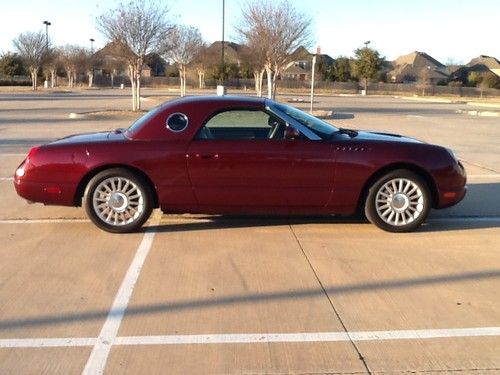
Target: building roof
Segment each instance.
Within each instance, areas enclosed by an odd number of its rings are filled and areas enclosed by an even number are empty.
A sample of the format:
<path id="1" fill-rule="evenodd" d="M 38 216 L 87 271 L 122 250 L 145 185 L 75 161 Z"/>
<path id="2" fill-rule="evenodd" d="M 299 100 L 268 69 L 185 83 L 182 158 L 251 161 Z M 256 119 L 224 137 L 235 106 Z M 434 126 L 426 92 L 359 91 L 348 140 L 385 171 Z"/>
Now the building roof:
<path id="1" fill-rule="evenodd" d="M 241 55 L 245 47 L 245 46 L 232 42 L 224 41 L 224 58 L 226 62 L 231 63 L 239 64 L 242 60 Z M 216 41 L 211 44 L 207 49 L 205 53 L 208 56 L 214 55 L 219 56 L 221 55 L 222 45 L 222 41 Z"/>
<path id="2" fill-rule="evenodd" d="M 406 64 L 412 65 L 415 68 L 424 68 L 431 65 L 431 68 L 445 68 L 445 65 L 444 65 L 426 53 L 422 52 L 414 51 L 414 52 L 398 57 L 394 62 L 395 66 Z"/>
<path id="3" fill-rule="evenodd" d="M 500 62 L 494 57 L 492 57 L 484 55 L 481 55 L 477 57 L 472 59 L 468 64 L 465 65 L 468 67 L 473 67 L 479 65 L 480 65 L 484 66 L 490 70 L 499 69 L 500 69 Z"/>
<path id="4" fill-rule="evenodd" d="M 449 74 L 446 69 L 446 66 L 441 63 L 424 52 L 415 51 L 409 54 L 398 57 L 392 64 L 393 68 L 388 74 L 391 80 L 395 82 L 414 81 L 424 76 L 434 81 L 437 81 L 448 78 Z"/>

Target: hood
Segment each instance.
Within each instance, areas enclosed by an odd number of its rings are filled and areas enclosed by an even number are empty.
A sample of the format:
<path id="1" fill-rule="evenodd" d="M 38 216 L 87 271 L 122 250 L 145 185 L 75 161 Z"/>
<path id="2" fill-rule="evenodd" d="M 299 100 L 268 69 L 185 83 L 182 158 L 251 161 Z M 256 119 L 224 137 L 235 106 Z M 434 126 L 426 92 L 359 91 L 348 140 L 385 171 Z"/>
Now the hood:
<path id="1" fill-rule="evenodd" d="M 51 145 L 58 145 L 81 144 L 98 143 L 102 142 L 123 140 L 126 138 L 121 131 L 108 131 L 104 132 L 101 132 L 71 135 L 49 143 Z"/>
<path id="2" fill-rule="evenodd" d="M 359 131 L 355 139 L 359 140 L 368 141 L 394 142 L 415 143 L 425 143 L 413 138 L 400 135 L 396 134 L 379 132 L 367 131 Z"/>

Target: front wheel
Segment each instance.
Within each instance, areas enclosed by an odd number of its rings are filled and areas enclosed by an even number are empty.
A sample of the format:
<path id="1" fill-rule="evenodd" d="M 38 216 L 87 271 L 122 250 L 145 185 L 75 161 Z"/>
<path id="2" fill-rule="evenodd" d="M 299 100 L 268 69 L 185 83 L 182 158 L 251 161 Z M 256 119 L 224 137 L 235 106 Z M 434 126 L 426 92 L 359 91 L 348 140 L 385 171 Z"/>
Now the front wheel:
<path id="1" fill-rule="evenodd" d="M 419 175 L 407 170 L 395 170 L 382 177 L 371 186 L 368 193 L 365 204 L 365 213 L 370 222 L 382 229 L 391 232 L 405 232 L 414 230 L 421 225 L 426 218 L 429 212 L 431 203 L 429 189 L 426 183 Z"/>
<path id="2" fill-rule="evenodd" d="M 152 210 L 152 194 L 148 184 L 140 178 L 128 170 L 121 168 L 113 168 L 99 173 L 91 179 L 86 188 L 84 196 L 84 205 L 87 215 L 94 224 L 103 230 L 114 233 L 121 233 L 130 232 L 138 229 L 147 221 L 151 214 Z"/>

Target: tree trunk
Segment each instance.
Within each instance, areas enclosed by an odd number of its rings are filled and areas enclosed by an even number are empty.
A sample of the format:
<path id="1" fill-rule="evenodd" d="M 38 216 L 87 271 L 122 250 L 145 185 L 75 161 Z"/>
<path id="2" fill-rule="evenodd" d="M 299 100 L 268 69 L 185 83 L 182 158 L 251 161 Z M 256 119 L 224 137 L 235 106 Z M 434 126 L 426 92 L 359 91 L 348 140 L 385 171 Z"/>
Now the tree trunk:
<path id="1" fill-rule="evenodd" d="M 198 70 L 199 83 L 199 87 L 200 89 L 204 89 L 205 87 L 205 75 L 204 71 L 200 70 Z"/>
<path id="2" fill-rule="evenodd" d="M 55 69 L 51 69 L 50 73 L 51 75 L 51 88 L 54 88 L 56 85 L 56 81 L 55 83 L 56 77 L 56 73 Z"/>
<path id="3" fill-rule="evenodd" d="M 272 99 L 273 95 L 273 91 L 272 74 L 271 68 L 268 66 L 265 67 L 267 77 L 268 93 L 268 98 L 271 99 Z"/>
<path id="4" fill-rule="evenodd" d="M 137 68 L 136 79 L 136 110 L 139 111 L 141 110 L 140 96 L 141 88 L 141 84 L 140 80 L 141 76 L 139 71 Z"/>
<path id="5" fill-rule="evenodd" d="M 181 92 L 181 97 L 184 97 L 186 94 L 186 67 L 185 65 L 181 65 L 179 69 L 180 76 Z"/>
<path id="6" fill-rule="evenodd" d="M 256 70 L 252 73 L 254 74 L 255 86 L 256 95 L 259 97 L 262 97 L 262 90 L 263 82 L 264 70 Z"/>
<path id="7" fill-rule="evenodd" d="M 32 87 L 33 91 L 36 91 L 37 89 L 37 69 L 31 68 L 30 71 L 32 82 Z"/>
<path id="8" fill-rule="evenodd" d="M 136 97 L 135 93 L 136 89 L 135 85 L 136 81 L 135 80 L 134 67 L 131 63 L 128 67 L 128 73 L 131 84 L 132 98 L 132 110 L 135 111 L 137 110 L 136 105 Z"/>
<path id="9" fill-rule="evenodd" d="M 114 74 L 113 70 L 110 74 L 111 82 L 111 88 L 114 88 Z"/>
<path id="10" fill-rule="evenodd" d="M 277 79 L 279 74 L 279 70 L 277 68 L 274 73 L 273 80 L 272 94 L 272 98 L 274 101 L 276 97 L 277 87 Z"/>

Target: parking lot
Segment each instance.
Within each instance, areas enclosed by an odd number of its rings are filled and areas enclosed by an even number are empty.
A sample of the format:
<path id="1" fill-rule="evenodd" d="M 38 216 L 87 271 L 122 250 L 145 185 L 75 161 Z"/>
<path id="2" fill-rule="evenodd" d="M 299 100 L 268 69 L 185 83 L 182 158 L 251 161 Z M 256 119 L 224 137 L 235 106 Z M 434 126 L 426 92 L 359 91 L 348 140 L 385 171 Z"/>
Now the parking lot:
<path id="1" fill-rule="evenodd" d="M 74 133 L 127 127 L 133 117 L 101 111 L 129 109 L 128 90 L 84 90 L 71 92 L 0 92 L 0 321 L 0 374 L 79 374 L 114 373 L 276 374 L 461 373 L 494 374 L 500 371 L 500 117 L 469 116 L 462 111 L 476 108 L 464 103 L 437 103 L 385 97 L 318 96 L 316 109 L 334 110 L 333 122 L 345 127 L 401 133 L 452 148 L 467 168 L 469 190 L 465 200 L 454 208 L 432 212 L 427 224 L 415 233 L 390 234 L 358 219 L 319 217 L 226 217 L 199 215 L 163 215 L 156 211 L 143 232 L 121 235 L 103 232 L 90 223 L 81 208 L 45 207 L 39 204 L 29 205 L 16 195 L 11 176 L 31 146 Z M 151 108 L 170 93 L 165 90 L 145 90 L 144 108 Z M 82 113 L 99 112 L 70 119 L 70 113 Z M 293 94 L 277 98 L 287 102 Z"/>

